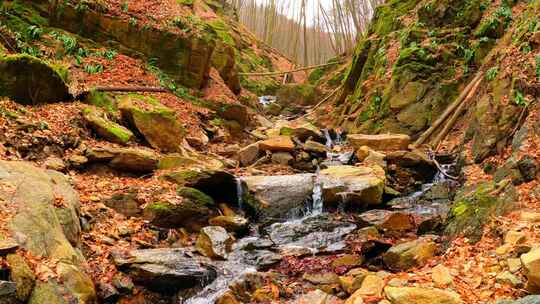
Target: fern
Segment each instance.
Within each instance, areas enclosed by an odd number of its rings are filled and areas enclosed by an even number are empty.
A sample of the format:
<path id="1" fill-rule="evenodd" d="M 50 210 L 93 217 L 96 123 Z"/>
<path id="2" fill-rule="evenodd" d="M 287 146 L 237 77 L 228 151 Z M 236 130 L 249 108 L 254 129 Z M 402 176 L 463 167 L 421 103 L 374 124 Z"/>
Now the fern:
<path id="1" fill-rule="evenodd" d="M 498 67 L 491 67 L 486 73 L 486 79 L 489 81 L 493 81 L 496 77 L 497 76 L 499 71 Z"/>

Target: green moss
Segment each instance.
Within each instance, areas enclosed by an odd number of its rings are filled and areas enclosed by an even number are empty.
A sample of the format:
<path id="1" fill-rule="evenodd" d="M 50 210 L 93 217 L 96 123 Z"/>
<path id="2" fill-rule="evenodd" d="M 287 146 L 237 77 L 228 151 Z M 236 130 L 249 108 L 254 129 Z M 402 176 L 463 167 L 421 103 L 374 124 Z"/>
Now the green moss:
<path id="1" fill-rule="evenodd" d="M 108 93 L 92 90 L 88 96 L 87 95 L 84 101 L 87 103 L 103 109 L 108 113 L 114 113 L 117 111 L 117 107 L 115 99 L 109 94 Z"/>
<path id="2" fill-rule="evenodd" d="M 231 29 L 221 19 L 216 19 L 209 22 L 208 23 L 208 24 L 212 30 L 213 28 L 218 39 L 226 44 L 231 46 L 235 46 L 235 44 L 234 40 L 230 34 Z"/>
<path id="3" fill-rule="evenodd" d="M 194 188 L 186 187 L 179 187 L 177 190 L 178 195 L 179 195 L 194 202 L 195 203 L 203 205 L 209 207 L 215 206 L 215 202 L 212 198 L 201 191 Z"/>

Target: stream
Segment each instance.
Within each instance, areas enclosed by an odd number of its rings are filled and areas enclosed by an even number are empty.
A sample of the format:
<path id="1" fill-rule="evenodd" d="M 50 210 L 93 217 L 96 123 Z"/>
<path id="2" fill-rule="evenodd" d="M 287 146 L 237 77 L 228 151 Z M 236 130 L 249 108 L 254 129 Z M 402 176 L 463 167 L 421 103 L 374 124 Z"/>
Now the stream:
<path id="1" fill-rule="evenodd" d="M 322 184 L 319 178 L 319 168 L 317 167 L 312 195 L 306 198 L 302 215 L 295 214 L 285 220 L 263 228 L 252 225 L 249 235 L 236 241 L 227 259 L 220 261 L 213 260 L 203 257 L 197 257 L 202 263 L 210 265 L 216 269 L 218 274 L 216 279 L 186 299 L 179 298 L 178 304 L 205 304 L 214 303 L 224 293 L 228 290 L 230 285 L 242 281 L 245 277 L 258 271 L 262 271 L 282 260 L 282 253 L 304 255 L 339 253 L 346 248 L 345 238 L 358 228 L 355 224 L 335 219 L 332 213 L 325 212 L 322 191 Z M 391 210 L 398 210 L 423 216 L 444 214 L 448 209 L 448 201 L 434 199 L 426 200 L 425 196 L 434 197 L 430 193 L 437 187 L 449 183 L 444 174 L 438 171 L 432 182 L 423 185 L 420 190 L 409 195 L 391 200 L 388 204 Z M 353 156 L 353 152 L 327 152 L 327 159 L 320 165 L 327 166 L 349 164 Z M 332 136 L 326 128 L 323 132 L 326 138 L 326 146 L 333 151 L 342 151 L 346 143 L 339 133 Z M 237 178 L 238 207 L 243 208 L 243 195 L 242 178 Z M 452 170 L 452 165 L 444 165 L 443 170 Z"/>

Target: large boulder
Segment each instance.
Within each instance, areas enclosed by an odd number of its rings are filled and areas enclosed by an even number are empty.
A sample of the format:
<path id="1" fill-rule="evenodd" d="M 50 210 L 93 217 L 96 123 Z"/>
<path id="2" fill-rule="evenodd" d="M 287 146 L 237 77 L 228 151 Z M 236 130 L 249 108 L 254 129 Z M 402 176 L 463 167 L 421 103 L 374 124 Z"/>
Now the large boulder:
<path id="1" fill-rule="evenodd" d="M 325 203 L 332 204 L 337 204 L 346 200 L 347 203 L 362 205 L 375 205 L 381 203 L 386 179 L 384 170 L 380 167 L 375 165 L 371 166 L 333 166 L 320 171 L 319 179 L 322 184 L 322 192 Z"/>
<path id="2" fill-rule="evenodd" d="M 358 149 L 363 146 L 366 146 L 374 150 L 380 151 L 399 150 L 407 150 L 410 143 L 410 136 L 403 134 L 380 134 L 376 135 L 360 134 L 349 134 L 347 137 L 348 142 L 356 149 Z"/>
<path id="3" fill-rule="evenodd" d="M 157 100 L 150 97 L 139 95 L 128 95 L 119 101 L 118 106 L 123 118 L 131 126 L 138 131 L 153 148 L 158 149 L 164 152 L 180 152 L 182 149 L 182 142 L 186 133 L 183 127 L 178 120 L 175 111 L 163 105 Z"/>
<path id="4" fill-rule="evenodd" d="M 9 254 L 6 258 L 9 265 L 10 271 L 10 278 L 16 285 L 16 297 L 19 301 L 24 302 L 28 300 L 36 283 L 36 277 L 32 270 L 29 266 L 25 259 L 21 255 L 15 254 Z"/>
<path id="5" fill-rule="evenodd" d="M 147 205 L 144 209 L 144 217 L 154 225 L 165 228 L 176 228 L 183 227 L 193 231 L 197 231 L 207 225 L 208 221 L 214 214 L 213 208 L 216 206 L 212 198 L 197 189 L 185 187 L 180 187 L 177 192 L 178 196 L 165 201 L 154 202 Z"/>
<path id="6" fill-rule="evenodd" d="M 260 150 L 264 151 L 277 152 L 291 152 L 294 150 L 295 146 L 294 142 L 292 140 L 289 136 L 275 136 L 263 141 L 259 141 L 259 146 Z"/>
<path id="7" fill-rule="evenodd" d="M 126 144 L 133 139 L 134 135 L 131 131 L 123 126 L 116 123 L 110 120 L 105 117 L 104 113 L 95 108 L 85 108 L 82 113 L 83 113 L 83 117 L 88 126 L 93 129 L 96 134 L 111 142 L 121 144 Z"/>
<path id="8" fill-rule="evenodd" d="M 521 256 L 521 260 L 525 274 L 528 277 L 527 288 L 531 293 L 536 293 L 540 292 L 540 248 L 535 248 L 528 253 Z"/>
<path id="9" fill-rule="evenodd" d="M 454 292 L 440 289 L 431 288 L 409 287 L 389 287 L 384 288 L 384 293 L 391 304 L 459 304 L 463 303 L 458 294 Z"/>
<path id="10" fill-rule="evenodd" d="M 0 56 L 0 96 L 7 96 L 20 103 L 27 104 L 56 102 L 69 100 L 71 95 L 65 82 L 67 77 L 66 73 L 50 65 L 35 57 L 24 54 L 12 55 Z"/>
<path id="11" fill-rule="evenodd" d="M 397 271 L 405 271 L 411 268 L 424 265 L 430 258 L 434 257 L 438 249 L 438 245 L 428 238 L 421 238 L 419 239 L 402 243 L 392 246 L 383 256 L 384 263 L 389 269 Z"/>
<path id="12" fill-rule="evenodd" d="M 310 199 L 312 195 L 314 186 L 314 175 L 310 174 L 300 174 L 296 175 L 270 176 L 253 176 L 241 178 L 247 187 L 245 203 L 250 212 L 251 212 L 261 220 L 275 220 L 297 214 L 302 213 L 306 201 Z"/>
<path id="13" fill-rule="evenodd" d="M 301 141 L 305 141 L 310 138 L 314 140 L 324 140 L 324 136 L 320 129 L 308 122 L 301 122 L 299 123 L 289 123 L 281 127 L 279 131 L 280 135 L 290 136 L 298 138 Z"/>
<path id="14" fill-rule="evenodd" d="M 233 240 L 232 238 L 223 227 L 217 226 L 209 226 L 201 229 L 195 246 L 198 252 L 205 256 L 212 258 L 225 259 L 229 256 L 228 255 L 232 248 Z"/>
<path id="15" fill-rule="evenodd" d="M 81 229 L 79 219 L 79 200 L 77 192 L 72 188 L 68 178 L 59 172 L 40 169 L 27 162 L 16 162 L 0 161 L 0 195 L 0 203 L 6 203 L 16 212 L 12 218 L 5 219 L 10 233 L 14 236 L 20 246 L 35 256 L 54 259 L 58 261 L 57 270 L 58 278 L 42 282 L 36 286 L 30 296 L 29 303 L 57 303 L 50 300 L 56 298 L 67 299 L 73 303 L 92 304 L 97 301 L 93 284 L 84 267 L 85 259 L 76 247 L 80 244 Z M 16 282 L 25 282 L 23 271 L 18 271 L 26 267 L 19 264 L 23 268 L 18 268 L 17 273 L 13 278 Z M 40 289 L 49 290 L 50 299 L 39 302 Z"/>
<path id="16" fill-rule="evenodd" d="M 209 266 L 204 265 L 192 258 L 189 258 L 182 249 L 161 248 L 157 249 L 133 250 L 123 254 L 119 252 L 113 252 L 113 260 L 119 269 L 129 274 L 134 282 L 145 286 L 155 291 L 167 293 L 173 293 L 179 290 L 190 288 L 197 286 L 203 286 L 210 283 L 216 278 L 217 274 L 216 270 Z"/>

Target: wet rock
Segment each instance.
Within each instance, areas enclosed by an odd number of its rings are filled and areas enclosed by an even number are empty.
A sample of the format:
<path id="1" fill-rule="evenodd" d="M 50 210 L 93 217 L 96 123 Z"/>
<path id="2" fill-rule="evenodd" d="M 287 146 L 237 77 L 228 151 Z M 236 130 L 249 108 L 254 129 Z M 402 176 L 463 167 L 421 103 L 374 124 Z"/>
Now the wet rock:
<path id="1" fill-rule="evenodd" d="M 438 247 L 436 243 L 427 238 L 423 238 L 415 240 L 395 245 L 388 250 L 383 256 L 384 263 L 389 269 L 397 271 L 405 271 L 411 268 L 424 265 L 430 258 L 434 257 Z"/>
<path id="2" fill-rule="evenodd" d="M 338 304 L 342 302 L 338 298 L 323 291 L 319 289 L 316 290 L 312 291 L 300 297 L 295 303 L 298 304 L 310 303 L 311 304 Z"/>
<path id="3" fill-rule="evenodd" d="M 17 254 L 9 254 L 6 259 L 9 265 L 10 271 L 10 275 L 11 279 L 16 285 L 16 297 L 19 301 L 24 302 L 28 300 L 30 296 L 35 285 L 36 279 L 34 273 L 27 263 L 24 258 Z"/>
<path id="4" fill-rule="evenodd" d="M 242 166 L 248 166 L 252 164 L 258 159 L 259 153 L 259 145 L 258 143 L 254 143 L 243 148 L 238 151 L 238 159 L 240 162 Z"/>
<path id="5" fill-rule="evenodd" d="M 237 191 L 237 184 L 235 176 L 227 172 L 222 170 L 199 168 L 192 168 L 188 169 L 181 169 L 161 175 L 159 178 L 173 182 L 181 186 L 189 187 L 197 189 L 203 192 L 218 201 L 231 202 L 237 202 L 238 198 Z"/>
<path id="6" fill-rule="evenodd" d="M 410 143 L 410 136 L 403 134 L 381 134 L 377 135 L 357 134 L 349 134 L 347 138 L 350 144 L 356 149 L 358 149 L 363 146 L 366 146 L 374 150 L 380 151 L 397 150 L 407 150 Z"/>
<path id="7" fill-rule="evenodd" d="M 251 251 L 251 250 L 262 249 L 268 249 L 274 246 L 275 245 L 271 240 L 267 239 L 253 237 L 249 237 L 247 238 L 241 239 L 242 244 L 241 245 L 242 250 Z"/>
<path id="8" fill-rule="evenodd" d="M 293 142 L 289 136 L 275 136 L 263 141 L 259 141 L 259 146 L 260 150 L 264 151 L 277 152 L 291 152 L 294 150 L 295 146 L 294 142 Z"/>
<path id="9" fill-rule="evenodd" d="M 121 99 L 118 104 L 118 107 L 124 120 L 139 132 L 153 148 L 158 149 L 164 152 L 182 152 L 182 142 L 186 132 L 175 116 L 175 111 L 161 104 L 158 100 L 146 96 L 131 94 Z"/>
<path id="10" fill-rule="evenodd" d="M 215 226 L 209 226 L 201 229 L 195 247 L 199 253 L 203 255 L 211 258 L 215 258 L 226 259 L 232 247 L 233 241 L 231 237 L 223 227 Z"/>
<path id="11" fill-rule="evenodd" d="M 254 250 L 246 251 L 243 256 L 243 260 L 249 265 L 254 266 L 259 270 L 263 270 L 267 268 L 280 262 L 283 257 L 279 254 L 269 250 L 259 249 Z"/>
<path id="12" fill-rule="evenodd" d="M 289 165 L 294 159 L 294 158 L 290 153 L 284 152 L 275 152 L 277 153 L 273 153 L 271 159 L 272 163 L 287 166 L 285 165 Z"/>
<path id="13" fill-rule="evenodd" d="M 42 283 L 43 289 L 51 289 L 55 286 L 61 285 L 64 295 L 70 297 L 77 297 L 81 303 L 93 303 L 96 299 L 94 288 L 90 279 L 82 269 L 85 259 L 76 248 L 80 243 L 81 228 L 78 215 L 80 206 L 78 195 L 65 175 L 55 171 L 40 169 L 27 162 L 16 162 L 0 161 L 0 184 L 6 184 L 17 185 L 14 193 L 10 193 L 0 190 L 0 198 L 15 208 L 17 212 L 7 224 L 11 234 L 24 241 L 21 246 L 33 255 L 56 259 L 60 261 L 57 266 L 58 280 L 52 279 Z M 39 295 L 35 287 L 28 303 L 36 303 L 34 294 Z M 62 201 L 62 205 L 57 205 L 58 201 Z M 69 267 L 69 271 L 60 271 Z M 48 301 L 40 303 L 51 303 Z M 75 280 L 77 284 L 72 284 Z"/>
<path id="14" fill-rule="evenodd" d="M 443 265 L 439 264 L 432 269 L 432 278 L 433 282 L 437 284 L 437 285 L 444 286 L 451 284 L 453 281 L 453 277 L 450 272 L 450 270 Z"/>
<path id="15" fill-rule="evenodd" d="M 276 245 L 293 245 L 306 247 L 310 248 L 316 252 L 335 252 L 343 250 L 345 246 L 344 240 L 345 236 L 356 229 L 356 225 L 345 222 L 334 220 L 329 214 L 321 214 L 323 215 L 309 217 L 299 221 L 280 223 L 275 223 L 266 229 L 270 238 Z"/>
<path id="16" fill-rule="evenodd" d="M 83 118 L 87 125 L 99 136 L 111 142 L 121 144 L 126 144 L 134 138 L 134 134 L 128 129 L 123 126 L 116 123 L 106 118 L 104 113 L 95 108 L 86 108 L 82 111 L 83 115 Z"/>
<path id="17" fill-rule="evenodd" d="M 256 214 L 260 221 L 269 221 L 278 219 L 301 213 L 305 205 L 305 201 L 311 198 L 313 192 L 314 182 L 314 176 L 311 174 L 300 174 L 296 175 L 272 176 L 252 176 L 242 178 L 246 185 L 252 199 L 245 199 L 246 207 L 252 210 L 251 212 Z"/>
<path id="18" fill-rule="evenodd" d="M 209 219 L 213 214 L 212 208 L 216 206 L 213 199 L 200 191 L 196 189 L 185 187 L 180 187 L 177 192 L 180 197 L 178 200 L 162 201 L 151 203 L 146 206 L 143 212 L 144 218 L 148 220 L 154 225 L 165 228 L 175 228 L 184 227 L 192 231 L 196 231 L 207 225 Z"/>
<path id="19" fill-rule="evenodd" d="M 301 257 L 311 255 L 313 254 L 313 252 L 310 248 L 299 246 L 290 245 L 290 246 L 284 245 L 286 246 L 281 246 L 279 247 L 279 251 L 282 256 L 288 256 Z"/>
<path id="20" fill-rule="evenodd" d="M 201 264 L 195 260 L 186 256 L 184 251 L 180 249 L 161 248 L 157 249 L 133 250 L 124 255 L 118 252 L 113 252 L 113 261 L 120 269 L 130 275 L 135 282 L 158 292 L 173 293 L 181 289 L 185 289 L 197 286 L 203 286 L 210 283 L 215 279 L 217 274 L 215 269 Z"/>
<path id="21" fill-rule="evenodd" d="M 410 192 L 416 187 L 418 183 L 424 183 L 431 182 L 435 176 L 438 170 L 434 162 L 429 159 L 427 155 L 419 151 L 393 151 L 395 152 L 388 153 L 385 158 L 389 169 L 387 173 L 390 181 L 391 181 L 390 186 L 401 192 Z"/>
<path id="22" fill-rule="evenodd" d="M 229 286 L 229 287 L 235 296 L 238 300 L 244 302 L 248 302 L 251 300 L 251 296 L 255 290 L 259 289 L 266 285 L 266 281 L 267 277 L 266 274 L 259 272 L 251 272 L 253 273 L 248 273 L 233 281 Z"/>
<path id="23" fill-rule="evenodd" d="M 524 273 L 528 280 L 527 284 L 527 288 L 530 292 L 535 293 L 540 292 L 540 248 L 536 248 L 527 253 L 520 256 L 523 267 Z"/>
<path id="24" fill-rule="evenodd" d="M 130 191 L 126 193 L 121 193 L 115 194 L 104 202 L 106 206 L 116 211 L 117 212 L 126 216 L 136 217 L 141 215 L 143 210 L 139 206 L 143 204 L 137 200 L 137 195 L 136 191 Z"/>
<path id="25" fill-rule="evenodd" d="M 307 122 L 299 124 L 288 124 L 280 128 L 280 135 L 290 136 L 295 137 L 301 141 L 305 141 L 310 138 L 317 140 L 323 140 L 324 136 L 319 128 L 310 123 Z"/>
<path id="26" fill-rule="evenodd" d="M 411 230 L 415 227 L 414 218 L 409 214 L 399 212 L 380 209 L 375 209 L 365 212 L 361 213 L 358 218 L 364 226 L 374 226 L 383 231 L 394 232 L 402 232 L 406 231 Z"/>
<path id="27" fill-rule="evenodd" d="M 408 287 L 386 287 L 384 290 L 386 297 L 392 304 L 408 304 L 412 303 L 421 304 L 459 304 L 463 303 L 458 294 L 454 292 L 444 290 L 440 289 L 430 288 Z"/>
<path id="28" fill-rule="evenodd" d="M 65 163 L 62 159 L 57 157 L 51 156 L 52 157 L 48 157 L 43 164 L 43 166 L 47 169 L 58 171 L 65 171 L 66 167 L 67 167 Z"/>
<path id="29" fill-rule="evenodd" d="M 312 141 L 313 140 L 310 140 L 306 141 L 303 147 L 303 148 L 305 151 L 319 154 L 325 154 L 329 149 L 324 145 L 318 142 Z"/>
<path id="30" fill-rule="evenodd" d="M 240 232 L 245 231 L 249 223 L 249 221 L 243 217 L 239 216 L 219 216 L 212 218 L 209 220 L 209 224 L 213 226 L 219 226 L 224 228 L 228 231 L 233 232 Z"/>
<path id="31" fill-rule="evenodd" d="M 337 204 L 343 201 L 344 196 L 347 203 L 362 205 L 372 205 L 381 203 L 384 190 L 385 180 L 385 174 L 383 169 L 378 166 L 369 167 L 365 166 L 335 166 L 322 170 L 319 177 L 322 184 L 323 197 L 326 204 Z"/>
<path id="32" fill-rule="evenodd" d="M 0 95 L 9 97 L 19 103 L 26 104 L 47 103 L 65 101 L 70 99 L 69 89 L 65 82 L 66 74 L 37 58 L 26 54 L 19 54 L 17 55 L 5 55 L 0 58 Z"/>

